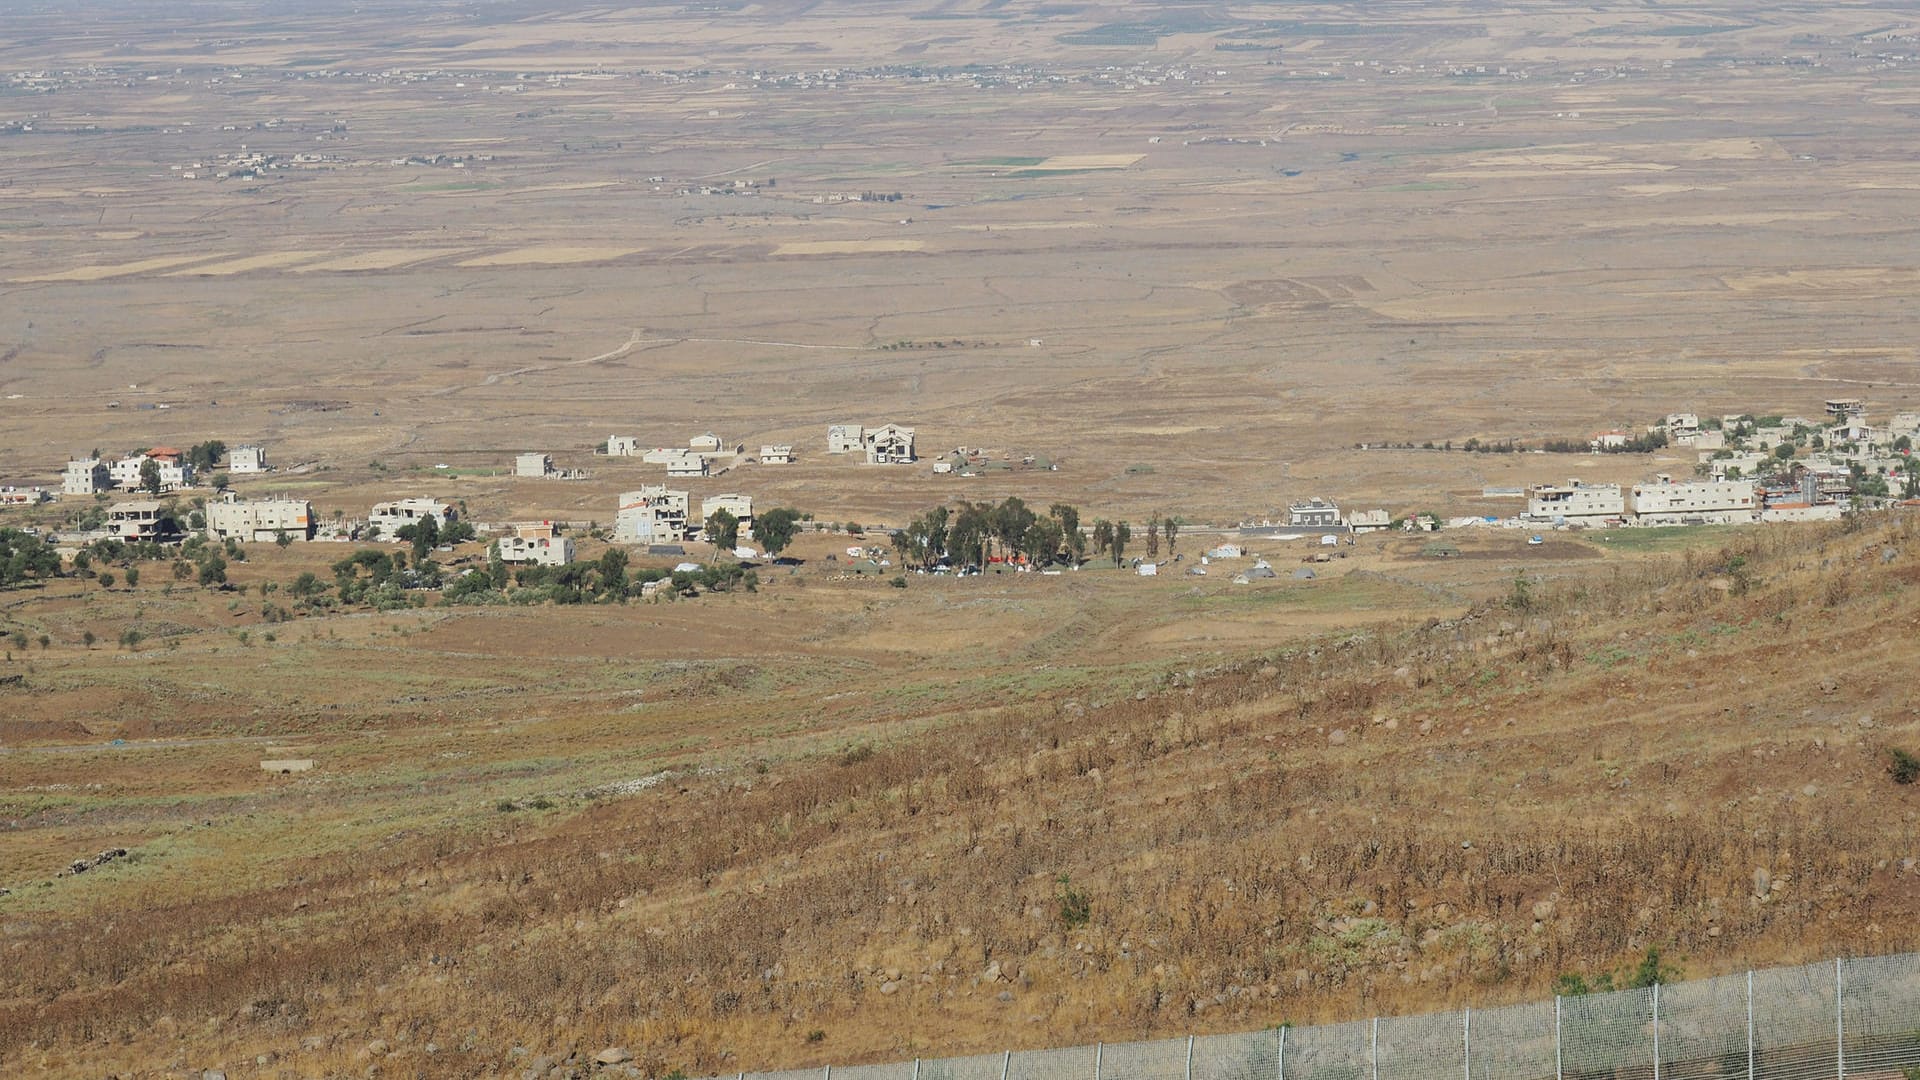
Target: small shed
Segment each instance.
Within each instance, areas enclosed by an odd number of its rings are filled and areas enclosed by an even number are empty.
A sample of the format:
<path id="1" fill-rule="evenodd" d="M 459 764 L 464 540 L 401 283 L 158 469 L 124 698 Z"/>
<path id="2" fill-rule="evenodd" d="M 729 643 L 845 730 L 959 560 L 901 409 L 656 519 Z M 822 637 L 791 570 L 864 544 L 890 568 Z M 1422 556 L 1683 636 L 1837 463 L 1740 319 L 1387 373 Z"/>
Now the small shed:
<path id="1" fill-rule="evenodd" d="M 1295 569 L 1292 573 L 1291 578 L 1298 580 L 1313 580 L 1317 576 L 1314 570 L 1310 567 L 1303 566 Z"/>

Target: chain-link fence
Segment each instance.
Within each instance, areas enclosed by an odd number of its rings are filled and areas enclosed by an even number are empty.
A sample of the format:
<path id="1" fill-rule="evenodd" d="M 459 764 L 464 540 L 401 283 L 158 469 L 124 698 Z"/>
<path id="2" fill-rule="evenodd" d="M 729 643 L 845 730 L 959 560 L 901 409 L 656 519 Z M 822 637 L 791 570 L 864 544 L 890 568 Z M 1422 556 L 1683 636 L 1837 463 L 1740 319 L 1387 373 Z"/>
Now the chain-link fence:
<path id="1" fill-rule="evenodd" d="M 1755 972 L 1700 981 L 1577 996 L 1506 1007 L 1162 1041 L 1050 1049 L 885 1064 L 738 1074 L 737 1080 L 1425 1080 L 1761 1080 L 1899 1080 L 1920 1076 L 1920 954 L 1901 954 Z"/>

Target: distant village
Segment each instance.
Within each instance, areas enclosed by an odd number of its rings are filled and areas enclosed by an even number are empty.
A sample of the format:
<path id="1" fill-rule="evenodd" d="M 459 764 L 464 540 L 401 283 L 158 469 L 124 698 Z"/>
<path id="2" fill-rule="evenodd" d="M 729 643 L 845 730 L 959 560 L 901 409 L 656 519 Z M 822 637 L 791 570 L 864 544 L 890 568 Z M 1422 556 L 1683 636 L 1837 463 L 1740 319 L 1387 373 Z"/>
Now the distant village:
<path id="1" fill-rule="evenodd" d="M 1340 538 L 1390 529 L 1429 533 L 1443 528 L 1500 527 L 1535 530 L 1821 521 L 1835 520 L 1852 510 L 1920 498 L 1920 480 L 1908 466 L 1913 443 L 1920 435 L 1920 413 L 1899 413 L 1884 425 L 1869 424 L 1862 400 L 1830 399 L 1822 417 L 1670 414 L 1641 432 L 1603 430 L 1579 447 L 1553 442 L 1552 449 L 1602 453 L 1687 448 L 1698 456 L 1690 477 L 1660 473 L 1639 484 L 1588 483 L 1575 479 L 1484 492 L 1489 497 L 1524 497 L 1526 509 L 1511 516 L 1442 518 L 1422 512 L 1398 518 L 1385 509 L 1343 510 L 1336 501 L 1316 496 L 1291 503 L 1283 520 L 1243 521 L 1236 527 L 1242 538 L 1318 541 L 1337 550 Z M 76 541 L 109 538 L 128 543 L 176 541 L 191 530 L 214 542 L 396 541 L 425 529 L 441 535 L 460 519 L 457 505 L 426 496 L 375 503 L 363 518 L 322 521 L 306 499 L 242 498 L 227 489 L 229 478 L 272 471 L 264 447 L 211 443 L 182 451 L 162 445 L 116 459 L 93 456 L 68 460 L 62 475 L 61 496 L 131 495 L 83 517 Z M 663 481 L 619 494 L 606 537 L 615 545 L 639 545 L 655 556 L 685 555 L 684 543 L 713 535 L 710 524 L 719 517 L 728 523 L 727 535 L 752 539 L 756 512 L 752 495 L 726 491 L 695 500 L 691 492 Z M 793 444 L 761 444 L 756 455 L 707 431 L 678 447 L 646 447 L 637 436 L 611 434 L 593 453 L 663 467 L 666 481 L 709 477 L 743 463 L 784 467 L 800 460 Z M 883 467 L 918 463 L 914 427 L 844 423 L 826 428 L 823 451 Z M 496 557 L 508 565 L 565 566 L 576 560 L 574 542 L 555 522 L 494 525 Z M 961 447 L 934 460 L 935 474 L 977 476 L 997 469 L 1058 468 L 1037 454 L 990 453 Z M 584 470 L 556 468 L 550 453 L 517 454 L 512 471 L 515 477 L 564 480 L 591 475 Z M 203 501 L 185 524 L 170 496 L 195 488 L 200 474 L 211 474 L 216 497 Z M 55 497 L 42 488 L 0 487 L 0 508 L 37 505 Z M 1546 453 L 1544 449 L 1471 440 L 1459 449 L 1495 453 Z M 734 554 L 750 559 L 759 553 L 735 542 Z M 225 455 L 225 474 L 212 468 Z"/>

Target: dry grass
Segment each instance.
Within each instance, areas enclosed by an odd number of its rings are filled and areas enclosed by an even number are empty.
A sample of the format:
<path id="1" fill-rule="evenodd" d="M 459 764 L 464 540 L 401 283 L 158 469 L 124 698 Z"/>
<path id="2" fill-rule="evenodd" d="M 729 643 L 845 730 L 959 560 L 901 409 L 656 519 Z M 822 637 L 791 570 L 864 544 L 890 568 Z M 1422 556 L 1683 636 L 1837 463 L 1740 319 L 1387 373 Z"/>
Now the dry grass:
<path id="1" fill-rule="evenodd" d="M 522 754 L 578 746 L 578 762 L 531 776 L 557 807 L 503 814 L 445 771 L 409 775 L 389 751 L 244 825 L 230 815 L 203 842 L 166 825 L 127 886 L 102 878 L 100 900 L 21 909 L 5 946 L 17 977 L 0 1026 L 6 1059 L 56 1071 L 166 1060 L 230 1061 L 320 1034 L 327 1048 L 300 1055 L 311 1069 L 347 1069 L 368 1039 L 387 1038 L 410 1063 L 424 1042 L 466 1047 L 432 1068 L 501 1069 L 509 1046 L 630 1045 L 653 1070 L 722 1071 L 1216 1030 L 1537 996 L 1557 973 L 1611 969 L 1658 943 L 1694 974 L 1828 954 L 1912 948 L 1920 894 L 1910 833 L 1883 824 L 1915 810 L 1886 776 L 1880 748 L 1920 738 L 1904 694 L 1915 528 L 1901 521 L 1808 543 L 1806 530 L 1744 530 L 1718 551 L 1556 566 L 1556 583 L 1481 602 L 1461 616 L 1154 670 L 1140 695 L 1078 686 L 975 700 L 930 722 L 910 694 L 891 708 L 870 678 L 717 668 L 666 696 L 690 717 L 725 702 L 752 715 L 720 743 L 650 758 L 675 776 L 641 794 L 582 800 L 577 776 L 607 768 L 587 733 L 613 718 L 593 707 L 528 731 Z M 797 696 L 825 718 L 851 690 L 865 705 L 810 735 L 751 734 Z M 241 834 L 300 822 L 322 845 L 260 863 L 231 846 Z M 354 775 L 346 790 L 355 818 L 392 799 L 344 848 L 316 797 Z M 1092 898 L 1092 921 L 1070 929 L 1057 916 L 1061 876 Z M 209 843 L 201 886 L 171 888 L 192 843 Z M 1830 690 L 1803 663 L 1814 644 L 1846 662 Z M 529 710 L 460 707 L 475 732 Z M 525 789 L 508 760 L 480 793 Z M 1785 884 L 1755 899 L 1756 867 Z"/>

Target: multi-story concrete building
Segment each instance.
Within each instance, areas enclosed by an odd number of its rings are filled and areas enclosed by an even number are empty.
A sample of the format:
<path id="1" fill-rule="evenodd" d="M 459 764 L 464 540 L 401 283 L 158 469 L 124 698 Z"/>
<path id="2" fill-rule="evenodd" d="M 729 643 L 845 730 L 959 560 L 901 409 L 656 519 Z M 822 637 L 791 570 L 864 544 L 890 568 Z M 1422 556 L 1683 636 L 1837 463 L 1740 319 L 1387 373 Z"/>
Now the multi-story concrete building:
<path id="1" fill-rule="evenodd" d="M 1565 484 L 1541 484 L 1529 489 L 1527 515 L 1533 518 L 1547 520 L 1587 521 L 1591 522 L 1623 518 L 1627 507 L 1619 484 L 1583 484 L 1576 477 Z"/>
<path id="2" fill-rule="evenodd" d="M 741 535 L 750 535 L 753 518 L 753 504 L 751 496 L 735 493 L 724 493 L 707 497 L 702 500 L 700 520 L 702 524 L 715 513 L 723 509 L 733 515 L 740 525 Z"/>
<path id="3" fill-rule="evenodd" d="M 167 539 L 175 527 L 172 519 L 165 516 L 162 502 L 153 500 L 137 500 L 113 504 L 107 509 L 107 527 L 120 539 L 127 542 Z"/>
<path id="4" fill-rule="evenodd" d="M 615 521 L 614 540 L 623 543 L 669 543 L 690 539 L 688 522 L 690 497 L 689 492 L 669 489 L 662 485 L 650 485 L 620 495 Z"/>
<path id="5" fill-rule="evenodd" d="M 242 501 L 231 491 L 205 506 L 206 534 L 211 538 L 221 540 L 232 539 L 243 542 L 274 542 L 282 535 L 298 541 L 312 540 L 318 527 L 310 501 L 288 499 L 270 499 Z"/>
<path id="6" fill-rule="evenodd" d="M 454 507 L 434 499 L 415 497 L 374 504 L 369 514 L 368 521 L 369 528 L 378 528 L 380 537 L 391 538 L 401 529 L 413 525 L 426 518 L 433 517 L 437 519 L 437 526 L 443 526 L 457 520 L 458 514 Z"/>
<path id="7" fill-rule="evenodd" d="M 1754 481 L 1749 480 L 1692 480 L 1676 482 L 1667 474 L 1660 474 L 1654 483 L 1635 485 L 1632 489 L 1632 509 L 1641 525 L 1702 524 L 1751 522 L 1759 507 Z"/>
<path id="8" fill-rule="evenodd" d="M 249 474 L 265 472 L 268 467 L 264 449 L 255 445 L 233 447 L 228 454 L 228 467 L 230 475 Z"/>
<path id="9" fill-rule="evenodd" d="M 1288 526 L 1292 528 L 1324 529 L 1341 527 L 1342 523 L 1339 507 L 1333 502 L 1316 496 L 1304 502 L 1290 504 Z"/>
<path id="10" fill-rule="evenodd" d="M 515 525 L 512 534 L 498 541 L 498 550 L 501 561 L 510 564 L 528 564 L 546 566 L 558 566 L 570 564 L 574 558 L 574 544 L 571 538 L 558 536 L 551 522 Z"/>
<path id="11" fill-rule="evenodd" d="M 911 464 L 915 459 L 914 443 L 915 439 L 915 429 L 889 423 L 878 428 L 865 431 L 861 438 L 868 463 L 877 464 Z"/>
<path id="12" fill-rule="evenodd" d="M 69 459 L 63 473 L 62 484 L 62 493 L 66 495 L 91 495 L 108 490 L 114 485 L 108 464 L 97 458 Z"/>

